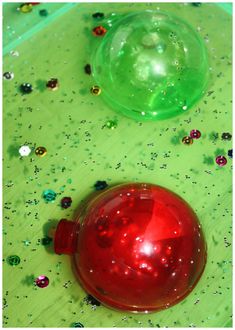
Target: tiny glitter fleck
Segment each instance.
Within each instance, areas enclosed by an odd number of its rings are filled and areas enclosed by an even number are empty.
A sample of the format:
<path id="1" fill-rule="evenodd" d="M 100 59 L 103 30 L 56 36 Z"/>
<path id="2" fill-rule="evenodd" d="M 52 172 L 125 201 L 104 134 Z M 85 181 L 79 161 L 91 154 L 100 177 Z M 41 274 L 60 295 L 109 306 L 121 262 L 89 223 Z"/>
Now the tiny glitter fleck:
<path id="1" fill-rule="evenodd" d="M 53 202 L 55 200 L 56 196 L 56 193 L 52 190 L 48 189 L 44 191 L 43 194 L 43 198 L 44 198 L 46 202 Z"/>
<path id="2" fill-rule="evenodd" d="M 220 156 L 222 155 L 216 157 L 216 162 L 220 167 L 221 165 L 221 167 L 226 165 L 227 164 L 227 160 L 225 156 Z"/>
<path id="3" fill-rule="evenodd" d="M 6 80 L 12 80 L 14 77 L 14 73 L 10 72 L 6 72 L 3 74 L 3 78 Z"/>
<path id="4" fill-rule="evenodd" d="M 8 264 L 12 266 L 16 266 L 20 264 L 20 257 L 16 255 L 12 255 L 8 257 L 7 260 Z"/>
<path id="5" fill-rule="evenodd" d="M 105 189 L 108 185 L 106 182 L 107 181 L 97 181 L 94 186 L 97 191 Z"/>
<path id="6" fill-rule="evenodd" d="M 89 75 L 91 74 L 91 65 L 90 64 L 86 64 L 84 68 L 85 73 Z"/>
<path id="7" fill-rule="evenodd" d="M 199 139 L 201 136 L 201 132 L 198 130 L 194 130 L 196 129 L 190 131 L 190 137 L 193 139 Z"/>
<path id="8" fill-rule="evenodd" d="M 227 140 L 230 141 L 232 139 L 232 135 L 229 133 L 223 133 L 221 137 L 222 137 L 223 140 Z"/>
<path id="9" fill-rule="evenodd" d="M 92 17 L 96 19 L 102 19 L 104 16 L 104 14 L 100 12 L 97 12 L 93 14 L 92 13 Z"/>
<path id="10" fill-rule="evenodd" d="M 52 238 L 47 236 L 48 237 L 43 237 L 41 240 L 41 244 L 45 246 L 50 244 L 52 242 Z"/>
<path id="11" fill-rule="evenodd" d="M 35 154 L 40 157 L 44 157 L 46 155 L 47 151 L 45 147 L 37 147 L 35 151 Z"/>
<path id="12" fill-rule="evenodd" d="M 101 88 L 98 86 L 95 86 L 91 87 L 90 91 L 92 94 L 97 96 L 101 94 Z"/>
<path id="13" fill-rule="evenodd" d="M 100 306 L 101 304 L 97 299 L 92 296 L 93 295 L 88 294 L 84 299 L 84 302 L 86 302 L 86 304 L 90 304 L 94 306 L 94 305 L 96 306 Z"/>
<path id="14" fill-rule="evenodd" d="M 39 11 L 39 15 L 43 17 L 49 16 L 48 15 L 48 11 L 46 9 L 42 9 Z"/>
<path id="15" fill-rule="evenodd" d="M 48 89 L 53 91 L 57 90 L 59 86 L 59 82 L 57 78 L 52 78 L 47 82 L 46 86 Z"/>
<path id="16" fill-rule="evenodd" d="M 192 137 L 186 136 L 182 139 L 183 144 L 187 145 L 191 145 L 193 143 L 193 139 L 191 138 Z"/>
<path id="17" fill-rule="evenodd" d="M 49 282 L 48 276 L 47 278 L 45 275 L 41 275 L 35 280 L 35 284 L 40 288 L 44 288 L 48 286 Z"/>
<path id="18" fill-rule="evenodd" d="M 76 328 L 79 327 L 77 328 L 82 328 L 85 326 L 83 324 L 79 322 L 76 322 L 72 324 L 72 327 Z"/>
<path id="19" fill-rule="evenodd" d="M 23 83 L 22 85 L 21 83 L 20 89 L 23 94 L 30 94 L 33 90 L 32 85 L 29 83 Z"/>
<path id="20" fill-rule="evenodd" d="M 61 207 L 65 209 L 69 208 L 71 206 L 72 202 L 72 201 L 71 197 L 63 197 L 61 200 Z"/>
<path id="21" fill-rule="evenodd" d="M 229 149 L 231 150 L 228 150 L 228 156 L 231 158 L 233 158 L 233 149 Z"/>
<path id="22" fill-rule="evenodd" d="M 19 11 L 22 13 L 28 13 L 32 11 L 32 4 L 26 3 L 22 4 L 19 8 Z"/>
<path id="23" fill-rule="evenodd" d="M 101 36 L 105 35 L 105 34 L 107 31 L 104 27 L 100 26 L 98 26 L 94 28 L 93 29 L 92 31 L 95 36 Z"/>
<path id="24" fill-rule="evenodd" d="M 28 156 L 31 152 L 31 148 L 30 150 L 29 146 L 21 146 L 19 150 L 19 154 L 23 157 L 24 157 Z"/>
<path id="25" fill-rule="evenodd" d="M 105 125 L 107 128 L 111 129 L 115 129 L 117 126 L 117 121 L 111 120 L 110 120 L 106 122 Z"/>

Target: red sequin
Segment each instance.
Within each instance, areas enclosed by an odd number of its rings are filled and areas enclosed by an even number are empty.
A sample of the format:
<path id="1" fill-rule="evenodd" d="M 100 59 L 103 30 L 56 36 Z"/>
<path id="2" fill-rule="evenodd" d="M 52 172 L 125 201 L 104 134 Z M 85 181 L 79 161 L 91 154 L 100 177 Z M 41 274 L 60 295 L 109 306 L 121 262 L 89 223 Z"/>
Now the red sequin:
<path id="1" fill-rule="evenodd" d="M 85 213 L 84 208 L 77 222 L 62 220 L 57 229 L 55 237 L 55 252 L 62 253 L 74 254 L 74 268 L 81 283 L 88 293 L 104 304 L 115 308 L 129 311 L 144 312 L 165 309 L 177 303 L 190 293 L 199 279 L 204 269 L 206 261 L 206 246 L 203 234 L 196 215 L 187 203 L 177 195 L 164 188 L 149 184 L 135 184 L 119 185 L 104 191 L 87 205 Z"/>
<path id="2" fill-rule="evenodd" d="M 107 31 L 104 27 L 100 26 L 95 27 L 93 30 L 92 29 L 94 35 L 97 36 L 103 36 Z"/>

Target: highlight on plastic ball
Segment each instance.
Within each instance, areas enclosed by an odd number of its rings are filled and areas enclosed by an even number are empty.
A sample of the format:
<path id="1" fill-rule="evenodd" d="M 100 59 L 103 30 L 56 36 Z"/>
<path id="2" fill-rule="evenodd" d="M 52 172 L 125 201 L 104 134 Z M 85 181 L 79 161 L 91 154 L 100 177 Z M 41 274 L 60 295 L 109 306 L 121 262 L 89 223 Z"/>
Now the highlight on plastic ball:
<path id="1" fill-rule="evenodd" d="M 100 41 L 99 45 L 94 51 L 92 64 L 95 83 L 102 89 L 102 96 L 109 106 L 127 116 L 139 120 L 153 120 L 169 118 L 184 113 L 191 108 L 201 98 L 205 91 L 208 83 L 209 74 L 207 52 L 203 41 L 197 32 L 187 23 L 170 13 L 146 10 L 148 11 L 136 12 L 122 16 L 116 20 Z"/>
<path id="2" fill-rule="evenodd" d="M 181 301 L 192 291 L 202 274 L 206 263 L 206 244 L 199 220 L 190 206 L 180 197 L 174 193 L 162 187 L 150 184 L 132 183 L 117 186 L 104 190 L 90 199 L 89 204 L 83 205 L 76 221 L 61 220 L 57 227 L 54 240 L 54 248 L 56 253 L 73 255 L 73 267 L 80 283 L 88 293 L 103 304 L 110 307 L 131 312 L 151 312 L 167 308 Z"/>

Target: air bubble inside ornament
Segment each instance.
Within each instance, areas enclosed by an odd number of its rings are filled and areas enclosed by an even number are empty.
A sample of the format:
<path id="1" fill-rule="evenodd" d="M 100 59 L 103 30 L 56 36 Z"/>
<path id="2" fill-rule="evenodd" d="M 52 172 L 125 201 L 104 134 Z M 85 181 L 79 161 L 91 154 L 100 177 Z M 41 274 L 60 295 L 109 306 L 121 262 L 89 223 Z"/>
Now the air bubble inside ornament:
<path id="1" fill-rule="evenodd" d="M 192 107 L 201 97 L 206 89 L 209 75 L 207 53 L 203 42 L 199 35 L 190 25 L 169 13 L 156 11 L 143 11 L 125 15 L 117 19 L 112 26 L 100 40 L 97 48 L 94 52 L 93 61 L 93 75 L 96 83 L 102 90 L 102 96 L 110 106 L 125 115 L 138 120 L 152 120 L 169 118 L 183 113 Z"/>
<path id="2" fill-rule="evenodd" d="M 197 216 L 186 202 L 176 194 L 162 187 L 150 184 L 142 184 L 135 183 L 116 186 L 99 193 L 82 208 L 75 222 L 62 219 L 57 226 L 54 244 L 55 252 L 59 254 L 63 253 L 73 255 L 73 265 L 75 273 L 80 283 L 87 292 L 103 304 L 114 308 L 134 312 L 150 312 L 167 308 L 177 303 L 187 296 L 195 286 L 203 272 L 206 261 L 206 244 Z"/>

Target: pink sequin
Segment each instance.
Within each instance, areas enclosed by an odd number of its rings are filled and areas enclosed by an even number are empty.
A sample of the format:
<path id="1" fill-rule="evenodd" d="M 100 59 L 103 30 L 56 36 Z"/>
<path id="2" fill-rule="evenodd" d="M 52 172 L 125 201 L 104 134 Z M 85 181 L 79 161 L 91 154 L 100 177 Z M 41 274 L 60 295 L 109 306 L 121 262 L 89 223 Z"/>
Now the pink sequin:
<path id="1" fill-rule="evenodd" d="M 198 130 L 197 130 L 193 129 L 195 130 L 191 130 L 190 135 L 191 138 L 195 139 L 199 139 L 201 136 L 201 132 Z"/>
<path id="2" fill-rule="evenodd" d="M 40 275 L 35 281 L 35 283 L 38 287 L 43 288 L 47 287 L 49 283 L 49 278 L 43 275 Z"/>
<path id="3" fill-rule="evenodd" d="M 217 156 L 216 159 L 216 163 L 220 166 L 224 166 L 227 164 L 227 160 L 226 157 L 219 155 L 221 156 Z"/>

